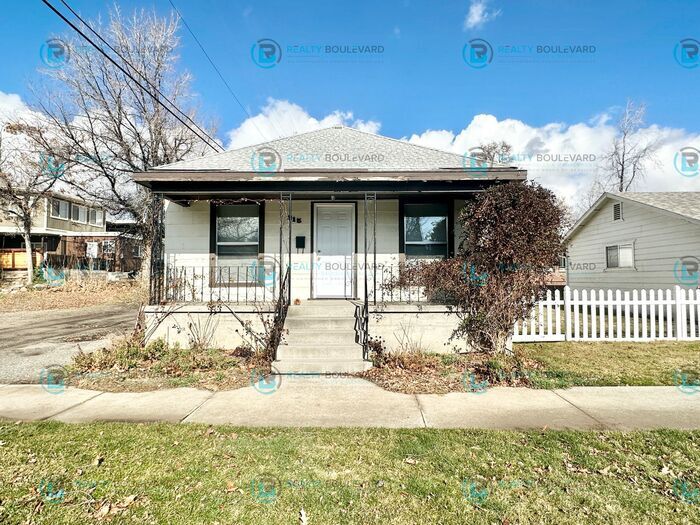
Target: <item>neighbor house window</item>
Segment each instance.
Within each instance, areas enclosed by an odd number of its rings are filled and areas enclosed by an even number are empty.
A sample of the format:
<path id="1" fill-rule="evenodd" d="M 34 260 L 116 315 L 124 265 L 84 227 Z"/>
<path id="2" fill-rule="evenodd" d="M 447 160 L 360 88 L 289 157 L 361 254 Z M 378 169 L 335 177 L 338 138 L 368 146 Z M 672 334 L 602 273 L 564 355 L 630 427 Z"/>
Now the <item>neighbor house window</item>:
<path id="1" fill-rule="evenodd" d="M 89 212 L 89 222 L 94 225 L 101 226 L 103 225 L 103 220 L 104 214 L 102 210 L 90 209 Z"/>
<path id="2" fill-rule="evenodd" d="M 102 250 L 104 255 L 110 254 L 110 255 L 115 253 L 115 241 L 113 240 L 106 240 L 108 241 L 103 241 L 102 246 Z"/>
<path id="3" fill-rule="evenodd" d="M 238 204 L 236 205 L 221 205 L 216 207 L 216 253 L 219 261 L 230 264 L 250 262 L 257 259 L 259 246 L 259 207 L 255 204 Z"/>
<path id="4" fill-rule="evenodd" d="M 629 268 L 634 267 L 634 252 L 632 244 L 626 244 L 622 245 L 606 246 L 606 264 L 607 268 Z"/>
<path id="5" fill-rule="evenodd" d="M 75 204 L 71 205 L 72 220 L 76 222 L 87 223 L 88 219 L 88 211 L 87 207 Z"/>
<path id="6" fill-rule="evenodd" d="M 134 258 L 138 258 L 142 257 L 142 252 L 141 245 L 139 244 L 135 244 L 133 245 L 132 246 L 132 255 Z"/>
<path id="7" fill-rule="evenodd" d="M 422 257 L 435 258 L 445 258 L 448 254 L 448 204 L 404 204 L 404 235 L 405 253 L 407 258 L 418 258 Z"/>
<path id="8" fill-rule="evenodd" d="M 70 204 L 69 202 L 57 199 L 51 199 L 51 217 L 56 218 L 68 220 L 70 217 Z"/>

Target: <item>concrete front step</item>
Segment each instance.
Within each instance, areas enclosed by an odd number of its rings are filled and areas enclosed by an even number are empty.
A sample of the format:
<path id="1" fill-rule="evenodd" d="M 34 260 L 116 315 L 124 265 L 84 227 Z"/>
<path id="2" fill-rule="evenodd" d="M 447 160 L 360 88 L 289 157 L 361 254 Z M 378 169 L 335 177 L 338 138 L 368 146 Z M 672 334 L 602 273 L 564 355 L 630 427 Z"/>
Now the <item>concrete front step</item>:
<path id="1" fill-rule="evenodd" d="M 322 345 L 324 346 L 310 345 L 279 345 L 277 352 L 277 359 L 281 360 L 292 359 L 362 359 L 362 346 L 354 344 Z"/>
<path id="2" fill-rule="evenodd" d="M 354 318 L 354 314 L 355 308 L 353 304 L 348 301 L 315 301 L 313 302 L 308 302 L 298 306 L 292 305 L 288 308 L 287 318 L 304 317 L 344 318 Z"/>
<path id="3" fill-rule="evenodd" d="M 358 373 L 370 369 L 372 366 L 371 362 L 360 359 L 285 359 L 273 362 L 273 367 L 281 374 L 297 374 Z"/>
<path id="4" fill-rule="evenodd" d="M 288 316 L 284 325 L 291 333 L 298 330 L 303 331 L 309 328 L 323 330 L 349 330 L 354 331 L 355 323 L 354 317 L 350 316 L 336 317 L 314 316 L 300 316 L 290 317 Z"/>
<path id="5" fill-rule="evenodd" d="M 300 345 L 315 346 L 319 348 L 329 344 L 345 344 L 354 343 L 356 334 L 354 330 L 324 330 L 320 328 L 314 329 L 310 327 L 308 329 L 302 330 L 289 330 L 289 333 L 284 337 L 289 346 Z"/>

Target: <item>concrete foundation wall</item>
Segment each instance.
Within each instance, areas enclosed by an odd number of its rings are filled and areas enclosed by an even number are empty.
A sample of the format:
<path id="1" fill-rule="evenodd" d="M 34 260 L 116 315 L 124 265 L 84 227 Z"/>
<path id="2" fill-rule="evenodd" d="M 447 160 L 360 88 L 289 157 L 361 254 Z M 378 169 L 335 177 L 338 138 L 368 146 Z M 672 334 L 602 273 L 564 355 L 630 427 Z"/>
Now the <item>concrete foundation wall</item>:
<path id="1" fill-rule="evenodd" d="M 232 349 L 244 345 L 246 341 L 252 341 L 251 337 L 246 335 L 242 325 L 231 313 L 225 312 L 210 314 L 205 305 L 192 305 L 180 309 L 167 315 L 169 307 L 149 307 L 146 311 L 146 332 L 151 334 L 148 338 L 147 343 L 160 338 L 172 345 L 178 344 L 183 348 L 189 348 L 191 339 L 196 332 L 208 334 L 213 334 L 209 347 L 213 348 Z M 249 322 L 252 329 L 258 333 L 263 332 L 262 322 L 259 315 L 249 307 L 241 310 L 235 309 L 236 313 L 243 322 Z M 272 312 L 264 315 L 273 316 Z"/>
<path id="2" fill-rule="evenodd" d="M 438 305 L 426 305 L 421 308 L 414 305 L 389 305 L 382 311 L 373 312 L 370 316 L 369 323 L 369 333 L 374 338 L 380 338 L 384 340 L 385 346 L 389 351 L 397 351 L 413 349 L 420 349 L 427 352 L 450 353 L 456 349 L 464 352 L 467 348 L 466 343 L 460 340 L 448 341 L 458 322 L 456 315 L 447 313 L 445 307 Z"/>

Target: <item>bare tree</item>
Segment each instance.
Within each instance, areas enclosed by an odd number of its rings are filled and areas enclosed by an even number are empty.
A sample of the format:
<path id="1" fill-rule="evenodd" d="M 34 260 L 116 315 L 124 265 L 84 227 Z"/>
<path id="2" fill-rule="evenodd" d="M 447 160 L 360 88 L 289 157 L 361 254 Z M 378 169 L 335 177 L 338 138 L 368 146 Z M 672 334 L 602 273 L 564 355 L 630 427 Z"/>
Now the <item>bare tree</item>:
<path id="1" fill-rule="evenodd" d="M 145 91 L 100 53 L 80 41 L 68 37 L 61 39 L 68 48 L 68 59 L 63 66 L 44 71 L 49 78 L 49 87 L 43 95 L 37 94 L 35 108 L 43 117 L 41 125 L 32 128 L 31 136 L 37 146 L 67 166 L 66 181 L 86 200 L 103 206 L 113 215 L 134 220 L 137 232 L 146 241 L 150 240 L 153 211 L 148 191 L 133 182 L 129 174 L 203 154 L 208 151 L 204 141 L 161 106 Z M 191 75 L 177 70 L 179 40 L 177 17 L 173 14 L 166 18 L 141 10 L 127 18 L 114 6 L 106 26 L 97 21 L 89 22 L 126 62 L 102 45 L 109 55 L 160 100 L 168 99 L 195 121 L 196 115 L 189 89 Z"/>
<path id="2" fill-rule="evenodd" d="M 606 176 L 603 182 L 604 186 L 608 189 L 620 192 L 629 191 L 634 184 L 644 178 L 648 164 L 654 161 L 654 155 L 659 146 L 658 138 L 642 133 L 645 122 L 646 104 L 637 104 L 629 99 L 617 124 L 617 132 L 609 151 L 605 154 L 604 159 Z"/>
<path id="3" fill-rule="evenodd" d="M 478 150 L 475 150 L 474 154 L 479 160 L 486 161 L 491 166 L 495 164 L 509 162 L 512 150 L 512 146 L 504 141 L 497 142 L 496 140 L 488 143 L 481 143 L 478 148 Z"/>
<path id="4" fill-rule="evenodd" d="M 50 156 L 36 152 L 29 148 L 21 135 L 21 128 L 8 124 L 0 132 L 0 213 L 17 227 L 24 240 L 27 265 L 27 284 L 32 284 L 34 272 L 31 241 L 32 223 L 45 198 L 63 172 L 63 167 Z M 11 144 L 9 139 L 14 139 Z"/>

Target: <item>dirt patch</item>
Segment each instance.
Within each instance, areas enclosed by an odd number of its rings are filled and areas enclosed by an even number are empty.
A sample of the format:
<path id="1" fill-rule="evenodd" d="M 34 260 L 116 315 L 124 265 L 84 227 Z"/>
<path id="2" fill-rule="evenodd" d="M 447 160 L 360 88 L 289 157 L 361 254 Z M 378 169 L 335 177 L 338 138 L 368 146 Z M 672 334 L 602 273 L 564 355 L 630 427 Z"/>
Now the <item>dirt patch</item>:
<path id="1" fill-rule="evenodd" d="M 82 279 L 84 280 L 69 281 L 62 286 L 52 287 L 41 289 L 30 289 L 12 292 L 0 291 L 0 312 L 10 312 L 61 309 L 78 308 L 108 304 L 138 304 L 144 302 L 147 297 L 147 292 L 140 281 L 126 281 L 109 283 L 102 279 Z"/>
<path id="2" fill-rule="evenodd" d="M 496 360 L 490 355 L 479 353 L 452 355 L 417 353 L 405 353 L 403 354 L 387 354 L 371 369 L 356 375 L 373 382 L 383 388 L 391 391 L 410 394 L 444 394 L 452 392 L 479 392 L 493 386 L 510 386 L 525 387 L 530 386 L 529 374 L 521 370 L 537 369 L 540 365 L 533 361 L 523 361 L 519 359 Z"/>

